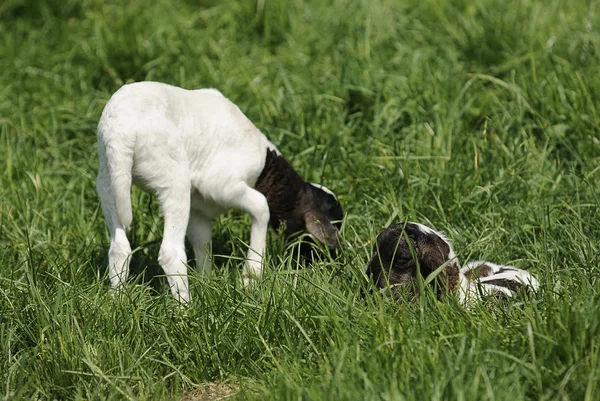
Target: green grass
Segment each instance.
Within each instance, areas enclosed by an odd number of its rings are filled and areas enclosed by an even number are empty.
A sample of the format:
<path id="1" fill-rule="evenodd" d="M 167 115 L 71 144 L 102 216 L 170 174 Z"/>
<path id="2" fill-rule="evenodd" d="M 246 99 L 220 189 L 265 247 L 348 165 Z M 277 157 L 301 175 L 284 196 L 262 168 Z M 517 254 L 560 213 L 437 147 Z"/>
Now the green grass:
<path id="1" fill-rule="evenodd" d="M 158 1 L 40 0 L 34 5 L 22 0 L 7 0 L 0 4 L 0 384 L 0 399 L 179 399 L 204 386 L 231 385 L 239 399 L 368 400 L 595 400 L 600 392 L 600 133 L 600 10 L 594 1 L 526 0 L 284 1 Z M 170 296 L 156 261 L 161 223 L 159 208 L 149 195 L 134 190 L 134 223 L 130 236 L 136 251 L 131 282 L 121 296 L 112 296 L 105 276 L 107 233 L 93 182 L 97 167 L 95 127 L 104 103 L 120 85 L 136 80 L 158 80 L 188 88 L 217 87 L 238 104 L 307 180 L 321 182 L 337 192 L 347 214 L 342 234 L 346 244 L 338 261 L 325 260 L 308 269 L 296 270 L 293 252 L 273 231 L 269 237 L 269 263 L 261 283 L 246 292 L 236 279 L 249 235 L 249 218 L 236 211 L 215 220 L 213 242 L 217 272 L 208 280 L 191 273 L 192 305 L 182 310 Z M 415 304 L 359 295 L 367 282 L 364 272 L 375 235 L 391 222 L 418 221 L 447 232 L 461 260 L 484 258 L 530 270 L 540 279 L 542 290 L 531 300 L 462 310 L 452 298 L 437 303 L 428 295 Z"/>

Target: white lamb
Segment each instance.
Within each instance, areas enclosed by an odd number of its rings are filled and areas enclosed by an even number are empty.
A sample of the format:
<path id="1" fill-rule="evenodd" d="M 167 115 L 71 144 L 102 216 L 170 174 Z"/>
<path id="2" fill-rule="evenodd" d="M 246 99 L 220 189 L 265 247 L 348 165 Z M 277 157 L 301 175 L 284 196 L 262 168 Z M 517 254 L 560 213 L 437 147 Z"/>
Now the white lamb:
<path id="1" fill-rule="evenodd" d="M 99 170 L 97 180 L 97 189 L 110 233 L 109 276 L 113 289 L 122 286 L 128 276 L 131 248 L 125 232 L 132 222 L 131 189 L 132 184 L 157 195 L 164 214 L 164 230 L 158 260 L 165 273 L 174 296 L 185 302 L 190 299 L 187 276 L 184 237 L 188 237 L 195 253 L 197 269 L 202 273 L 210 269 L 208 247 L 211 237 L 211 219 L 234 207 L 250 213 L 252 220 L 250 246 L 243 274 L 245 284 L 252 277 L 260 275 L 269 219 L 275 228 L 284 223 L 288 234 L 304 229 L 332 250 L 338 246 L 337 235 L 339 224 L 333 222 L 343 218 L 341 206 L 332 192 L 323 187 L 304 182 L 268 140 L 235 105 L 215 89 L 188 90 L 156 82 L 140 82 L 122 86 L 106 104 L 98 125 Z"/>

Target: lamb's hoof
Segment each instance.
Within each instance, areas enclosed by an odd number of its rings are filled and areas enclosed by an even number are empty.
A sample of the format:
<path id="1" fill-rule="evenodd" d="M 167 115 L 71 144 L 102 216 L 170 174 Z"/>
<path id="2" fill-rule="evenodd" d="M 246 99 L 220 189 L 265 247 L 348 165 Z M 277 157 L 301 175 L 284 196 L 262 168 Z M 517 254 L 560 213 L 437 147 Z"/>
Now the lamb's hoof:
<path id="1" fill-rule="evenodd" d="M 256 263 L 254 262 L 248 261 L 242 272 L 242 282 L 245 288 L 249 288 L 253 283 L 255 283 L 260 276 L 262 271 L 262 267 L 260 263 Z"/>
<path id="2" fill-rule="evenodd" d="M 245 289 L 250 288 L 250 287 L 256 280 L 256 276 L 245 274 L 242 277 L 242 283 Z"/>

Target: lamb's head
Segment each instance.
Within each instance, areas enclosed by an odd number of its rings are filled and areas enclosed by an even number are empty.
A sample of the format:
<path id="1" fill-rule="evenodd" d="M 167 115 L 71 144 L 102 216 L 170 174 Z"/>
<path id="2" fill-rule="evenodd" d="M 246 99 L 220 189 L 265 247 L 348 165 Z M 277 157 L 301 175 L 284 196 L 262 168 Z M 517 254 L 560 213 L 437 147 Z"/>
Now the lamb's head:
<path id="1" fill-rule="evenodd" d="M 332 251 L 338 248 L 339 244 L 337 236 L 340 228 L 343 217 L 343 211 L 341 206 L 334 193 L 325 187 L 321 185 L 311 183 L 307 186 L 307 190 L 301 199 L 303 214 L 304 229 L 315 237 L 320 243 L 325 245 Z"/>
<path id="2" fill-rule="evenodd" d="M 371 259 L 367 268 L 367 276 L 370 276 L 379 289 L 389 288 L 394 296 L 405 290 L 416 293 L 417 289 L 417 263 L 423 279 L 446 263 L 446 266 L 434 281 L 438 283 L 438 296 L 444 295 L 446 291 L 454 292 L 459 284 L 459 265 L 450 242 L 444 235 L 418 223 L 408 223 L 392 225 L 378 235 Z"/>
<path id="3" fill-rule="evenodd" d="M 286 216 L 279 222 L 285 224 L 286 232 L 288 236 L 301 232 L 306 232 L 310 234 L 314 240 L 310 238 L 303 240 L 299 247 L 300 254 L 306 262 L 311 262 L 317 257 L 321 257 L 322 254 L 315 242 L 327 247 L 329 254 L 335 258 L 339 245 L 338 234 L 342 224 L 343 214 L 342 208 L 334 193 L 329 190 L 325 187 L 317 184 L 308 183 L 305 188 L 296 206 L 294 213 Z"/>
<path id="4" fill-rule="evenodd" d="M 285 235 L 290 236 L 302 232 L 308 232 L 321 244 L 325 246 L 333 253 L 339 247 L 338 234 L 343 216 L 343 210 L 335 194 L 324 186 L 303 181 L 288 162 L 274 150 L 268 150 L 264 168 L 256 184 L 256 189 L 266 196 L 269 207 L 271 224 L 276 230 L 283 226 L 285 230 Z M 314 255 L 312 246 L 304 241 L 301 248 L 301 254 L 311 260 Z"/>

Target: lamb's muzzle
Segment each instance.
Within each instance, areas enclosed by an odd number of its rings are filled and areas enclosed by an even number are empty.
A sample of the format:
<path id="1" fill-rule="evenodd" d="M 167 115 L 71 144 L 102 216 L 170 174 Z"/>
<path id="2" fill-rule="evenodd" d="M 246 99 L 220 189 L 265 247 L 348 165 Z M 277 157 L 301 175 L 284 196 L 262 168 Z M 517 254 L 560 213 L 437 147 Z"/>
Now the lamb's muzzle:
<path id="1" fill-rule="evenodd" d="M 208 247 L 211 236 L 211 219 L 233 207 L 249 212 L 252 218 L 250 245 L 244 270 L 245 282 L 261 273 L 269 220 L 274 227 L 285 223 L 288 232 L 306 230 L 318 240 L 331 248 L 337 247 L 337 229 L 331 221 L 343 219 L 341 207 L 330 191 L 304 182 L 272 144 L 235 105 L 215 89 L 188 90 L 154 82 L 141 82 L 123 86 L 113 95 L 104 108 L 98 127 L 99 170 L 97 180 L 97 189 L 110 233 L 109 274 L 113 288 L 119 288 L 126 281 L 131 250 L 126 234 L 132 220 L 131 197 L 130 192 L 132 184 L 156 194 L 162 207 L 164 218 L 163 238 L 159 253 L 159 262 L 167 276 L 173 295 L 184 301 L 189 300 L 184 239 L 186 234 L 195 252 L 197 270 L 204 273 L 210 270 Z"/>

